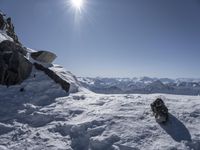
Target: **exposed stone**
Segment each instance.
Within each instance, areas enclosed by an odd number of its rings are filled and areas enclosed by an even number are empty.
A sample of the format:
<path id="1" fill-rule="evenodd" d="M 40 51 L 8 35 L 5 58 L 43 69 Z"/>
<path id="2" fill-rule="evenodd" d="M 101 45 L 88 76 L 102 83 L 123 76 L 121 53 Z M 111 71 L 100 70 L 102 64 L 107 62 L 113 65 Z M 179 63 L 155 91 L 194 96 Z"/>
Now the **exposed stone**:
<path id="1" fill-rule="evenodd" d="M 0 30 L 3 30 L 5 25 L 5 22 L 2 14 L 0 14 Z"/>
<path id="2" fill-rule="evenodd" d="M 35 68 L 42 71 L 46 74 L 53 80 L 57 83 L 60 84 L 63 89 L 68 93 L 70 88 L 70 84 L 66 81 L 63 79 L 57 74 L 53 71 L 47 68 L 46 68 L 40 64 L 36 63 L 34 63 Z"/>
<path id="3" fill-rule="evenodd" d="M 27 53 L 26 52 L 22 47 L 18 45 L 13 42 L 9 41 L 4 41 L 0 43 L 0 84 L 10 86 L 10 85 L 14 85 L 22 83 L 24 80 L 28 78 L 32 70 L 32 63 L 23 56 Z"/>
<path id="4" fill-rule="evenodd" d="M 49 64 L 53 62 L 57 56 L 53 53 L 48 51 L 37 51 L 39 52 L 35 52 L 31 53 L 31 57 L 35 60 L 43 63 L 49 63 Z"/>
<path id="5" fill-rule="evenodd" d="M 17 44 L 22 45 L 19 41 L 17 35 L 15 34 L 14 25 L 13 25 L 10 17 L 8 18 L 6 18 L 5 14 L 1 13 L 0 14 L 0 30 L 2 30 L 6 31 L 7 35 L 13 39 L 15 43 L 19 43 Z"/>
<path id="6" fill-rule="evenodd" d="M 163 123 L 167 122 L 168 118 L 168 109 L 165 105 L 162 99 L 158 98 L 152 103 L 151 104 L 151 108 L 155 117 L 156 121 L 159 123 Z"/>
<path id="7" fill-rule="evenodd" d="M 20 53 L 25 56 L 27 55 L 27 52 L 25 48 L 21 47 L 21 45 L 20 45 L 8 40 L 4 40 L 4 41 L 0 43 L 0 52 L 10 52 L 15 51 Z"/>

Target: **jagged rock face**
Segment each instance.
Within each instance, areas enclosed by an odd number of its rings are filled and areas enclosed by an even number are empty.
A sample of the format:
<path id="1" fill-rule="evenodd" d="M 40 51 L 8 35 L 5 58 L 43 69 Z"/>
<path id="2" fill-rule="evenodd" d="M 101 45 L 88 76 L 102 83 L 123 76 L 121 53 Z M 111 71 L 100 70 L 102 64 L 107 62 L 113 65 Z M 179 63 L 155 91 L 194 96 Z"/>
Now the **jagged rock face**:
<path id="1" fill-rule="evenodd" d="M 26 51 L 19 45 L 13 42 L 9 41 L 4 41 L 0 43 L 0 84 L 9 86 L 12 85 L 20 84 L 22 82 L 27 78 L 28 78 L 32 70 L 32 63 L 27 60 L 24 56 L 26 55 Z"/>
<path id="2" fill-rule="evenodd" d="M 48 51 L 37 51 L 39 52 L 35 52 L 31 53 L 31 57 L 35 60 L 43 63 L 48 63 L 49 64 L 53 62 L 57 56 L 53 53 Z"/>
<path id="3" fill-rule="evenodd" d="M 13 39 L 15 43 L 17 43 L 21 45 L 21 44 L 18 39 L 18 37 L 15 32 L 14 29 L 14 25 L 13 25 L 10 17 L 8 18 L 5 17 L 5 14 L 1 13 L 0 14 L 0 30 L 5 30 L 8 36 L 9 36 Z"/>
<path id="4" fill-rule="evenodd" d="M 5 25 L 4 19 L 2 14 L 0 14 L 0 30 L 3 30 Z"/>
<path id="5" fill-rule="evenodd" d="M 53 80 L 57 83 L 60 84 L 63 89 L 68 93 L 69 93 L 70 88 L 70 84 L 65 80 L 64 80 L 58 75 L 53 71 L 47 68 L 46 68 L 40 64 L 36 63 L 34 63 L 35 68 L 42 71 L 47 75 Z"/>

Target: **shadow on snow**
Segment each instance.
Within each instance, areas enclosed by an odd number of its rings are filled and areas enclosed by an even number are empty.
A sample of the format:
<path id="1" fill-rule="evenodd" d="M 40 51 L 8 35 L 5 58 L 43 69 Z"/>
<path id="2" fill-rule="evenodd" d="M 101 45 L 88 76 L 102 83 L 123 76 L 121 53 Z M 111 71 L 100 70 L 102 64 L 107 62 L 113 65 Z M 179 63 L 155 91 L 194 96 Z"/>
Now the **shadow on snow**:
<path id="1" fill-rule="evenodd" d="M 174 116 L 173 115 L 169 113 L 169 119 L 167 123 L 163 125 L 161 123 L 160 125 L 166 132 L 167 133 L 176 141 L 178 142 L 185 141 L 192 141 L 191 139 L 191 135 L 189 131 L 183 123 Z"/>

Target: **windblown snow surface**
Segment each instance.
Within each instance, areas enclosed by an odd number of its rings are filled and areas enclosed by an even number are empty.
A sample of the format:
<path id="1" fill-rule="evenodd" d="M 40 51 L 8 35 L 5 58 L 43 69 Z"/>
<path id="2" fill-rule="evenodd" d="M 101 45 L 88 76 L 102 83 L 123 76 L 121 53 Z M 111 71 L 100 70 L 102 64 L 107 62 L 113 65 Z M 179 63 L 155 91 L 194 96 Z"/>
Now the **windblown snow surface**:
<path id="1" fill-rule="evenodd" d="M 200 149 L 200 96 L 183 96 L 160 94 L 129 94 L 113 95 L 95 94 L 81 87 L 73 75 L 68 72 L 62 70 L 61 66 L 51 66 L 73 84 L 74 89 L 78 88 L 76 93 L 66 93 L 46 75 L 39 71 L 33 71 L 31 77 L 25 81 L 21 86 L 14 86 L 7 88 L 3 86 L 0 87 L 0 150 L 89 150 L 173 150 L 177 149 L 184 150 L 188 150 L 192 149 L 196 150 Z M 154 101 L 157 97 L 163 98 L 170 112 L 169 122 L 163 125 L 156 123 L 154 118 L 150 109 L 150 103 Z M 25 92 L 19 92 L 21 87 L 24 87 Z"/>

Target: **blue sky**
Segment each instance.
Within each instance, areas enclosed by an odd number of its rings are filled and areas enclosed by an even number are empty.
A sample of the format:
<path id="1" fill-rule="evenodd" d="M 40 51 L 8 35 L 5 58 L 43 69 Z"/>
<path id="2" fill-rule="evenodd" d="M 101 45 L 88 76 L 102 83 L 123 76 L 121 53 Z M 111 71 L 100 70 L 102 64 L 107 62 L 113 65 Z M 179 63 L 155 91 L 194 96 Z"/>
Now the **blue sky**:
<path id="1" fill-rule="evenodd" d="M 69 4 L 69 0 L 0 0 L 0 9 L 5 12 L 8 16 L 11 16 L 15 26 L 15 29 L 20 39 L 25 46 L 35 49 L 49 50 L 56 53 L 58 57 L 56 63 L 63 65 L 68 70 L 78 76 L 128 77 L 142 76 L 175 78 L 180 77 L 200 77 L 200 1 L 198 0 L 86 0 L 81 14 L 77 14 L 73 8 Z"/>

